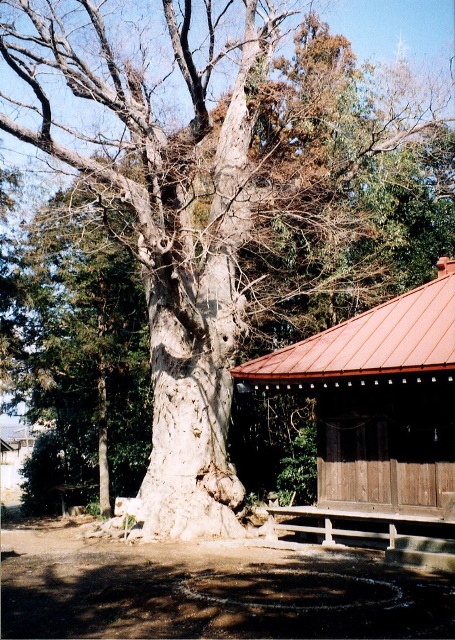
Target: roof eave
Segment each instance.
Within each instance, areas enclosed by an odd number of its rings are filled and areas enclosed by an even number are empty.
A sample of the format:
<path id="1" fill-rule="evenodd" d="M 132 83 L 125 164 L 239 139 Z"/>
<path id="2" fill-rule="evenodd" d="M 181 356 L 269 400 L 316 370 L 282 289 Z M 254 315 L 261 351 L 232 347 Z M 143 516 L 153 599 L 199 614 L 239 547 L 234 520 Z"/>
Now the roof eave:
<path id="1" fill-rule="evenodd" d="M 321 372 L 300 372 L 284 374 L 270 374 L 254 373 L 250 374 L 241 371 L 241 367 L 231 370 L 231 374 L 234 379 L 241 380 L 256 381 L 264 383 L 269 382 L 298 382 L 302 381 L 314 382 L 319 380 L 356 377 L 365 376 L 390 375 L 413 373 L 428 373 L 442 371 L 455 371 L 455 363 L 443 363 L 439 364 L 383 368 L 356 370 L 335 371 Z"/>

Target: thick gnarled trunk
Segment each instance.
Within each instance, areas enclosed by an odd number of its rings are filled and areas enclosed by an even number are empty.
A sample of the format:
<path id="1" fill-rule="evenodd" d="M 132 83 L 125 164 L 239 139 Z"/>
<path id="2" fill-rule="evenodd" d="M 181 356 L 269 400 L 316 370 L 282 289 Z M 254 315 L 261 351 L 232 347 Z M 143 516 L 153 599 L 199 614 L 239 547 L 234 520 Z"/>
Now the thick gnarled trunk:
<path id="1" fill-rule="evenodd" d="M 248 151 L 256 114 L 249 112 L 245 87 L 248 77 L 260 58 L 266 56 L 255 27 L 255 1 L 249 1 L 246 8 L 245 30 L 242 58 L 235 86 L 217 144 L 214 178 L 215 190 L 202 254 L 191 270 L 186 272 L 185 289 L 192 297 L 193 317 L 198 320 L 196 330 L 171 309 L 183 306 L 174 304 L 171 279 L 163 287 L 163 280 L 147 283 L 151 332 L 152 371 L 154 395 L 153 445 L 149 469 L 139 494 L 143 502 L 144 534 L 146 538 L 157 535 L 183 539 L 205 536 L 235 537 L 243 535 L 243 530 L 232 511 L 243 501 L 244 490 L 227 457 L 227 431 L 232 393 L 232 383 L 229 373 L 236 347 L 245 326 L 242 317 L 245 301 L 236 290 L 237 252 L 249 233 L 251 222 L 251 195 L 248 191 Z"/>
<path id="2" fill-rule="evenodd" d="M 152 332 L 152 363 L 154 391 L 153 447 L 149 468 L 139 494 L 143 504 L 144 538 L 163 537 L 189 539 L 205 536 L 239 537 L 243 529 L 238 523 L 232 510 L 240 504 L 244 496 L 244 490 L 227 458 L 226 451 L 227 428 L 231 399 L 232 385 L 229 372 L 215 363 L 211 349 L 196 353 L 187 342 L 188 336 L 172 315 L 164 309 Z"/>

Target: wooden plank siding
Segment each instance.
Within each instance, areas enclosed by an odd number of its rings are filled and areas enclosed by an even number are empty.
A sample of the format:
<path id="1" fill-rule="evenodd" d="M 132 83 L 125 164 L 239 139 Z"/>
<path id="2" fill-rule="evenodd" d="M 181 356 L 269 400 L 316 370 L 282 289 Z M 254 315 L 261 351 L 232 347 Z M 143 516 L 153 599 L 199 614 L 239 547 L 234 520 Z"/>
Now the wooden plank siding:
<path id="1" fill-rule="evenodd" d="M 414 506 L 437 507 L 436 475 L 436 467 L 435 463 L 423 462 L 402 462 L 398 461 L 398 504 L 406 506 Z"/>
<path id="2" fill-rule="evenodd" d="M 332 422 L 327 424 L 325 430 L 325 438 L 322 439 L 324 450 L 319 457 L 319 470 L 320 476 L 319 491 L 319 501 L 331 501 L 348 503 L 391 504 L 391 477 L 387 438 L 387 424 L 383 421 L 374 422 L 367 425 L 359 424 L 343 428 L 340 422 Z"/>
<path id="3" fill-rule="evenodd" d="M 338 422 L 332 425 L 328 425 L 325 433 L 326 439 L 326 449 L 322 457 L 325 470 L 324 477 L 325 475 L 325 499 L 338 501 L 347 499 L 343 495 L 342 478 L 341 473 L 342 463 L 340 443 L 340 432 L 337 428 Z M 334 428 L 329 428 L 333 426 Z"/>
<path id="4" fill-rule="evenodd" d="M 370 487 L 368 484 L 368 478 L 367 467 L 369 466 L 367 460 L 367 448 L 365 428 L 364 426 L 359 426 L 352 429 L 355 436 L 355 450 L 357 454 L 355 462 L 353 483 L 354 483 L 356 499 L 357 502 L 370 502 L 371 492 Z"/>
<path id="5" fill-rule="evenodd" d="M 437 506 L 442 508 L 442 493 L 447 492 L 455 492 L 455 465 L 453 462 L 439 461 L 436 464 L 436 473 L 437 495 Z"/>
<path id="6" fill-rule="evenodd" d="M 389 454 L 389 450 L 387 432 L 387 422 L 383 421 L 377 421 L 377 430 L 378 442 L 377 447 L 379 460 L 377 467 L 378 498 L 377 502 L 383 504 L 390 504 L 392 501 L 391 478 L 391 464 Z"/>
<path id="7" fill-rule="evenodd" d="M 422 509 L 438 510 L 442 507 L 442 492 L 455 492 L 455 465 L 452 460 L 444 461 L 431 459 L 431 455 L 436 455 L 436 450 L 427 449 L 425 459 L 417 460 L 404 460 L 402 455 L 391 450 L 389 444 L 390 436 L 388 422 L 384 420 L 372 420 L 366 423 L 351 424 L 347 426 L 341 421 L 326 422 L 319 442 L 318 471 L 318 505 L 325 506 L 331 505 L 360 510 L 388 509 L 405 513 L 417 513 Z M 395 428 L 393 437 L 397 443 Z M 402 447 L 403 441 L 398 443 Z"/>

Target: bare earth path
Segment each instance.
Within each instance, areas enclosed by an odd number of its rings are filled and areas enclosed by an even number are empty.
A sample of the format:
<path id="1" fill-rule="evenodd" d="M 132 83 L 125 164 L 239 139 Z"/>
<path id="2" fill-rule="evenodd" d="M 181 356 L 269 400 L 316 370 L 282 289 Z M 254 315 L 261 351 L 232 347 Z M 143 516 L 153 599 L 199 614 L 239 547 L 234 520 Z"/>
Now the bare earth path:
<path id="1" fill-rule="evenodd" d="M 2 533 L 2 638 L 455 638 L 455 587 L 453 576 L 432 574 L 419 570 L 408 570 L 384 565 L 383 552 L 347 549 L 329 551 L 314 545 L 274 545 L 270 543 L 208 541 L 195 544 L 128 544 L 121 540 L 85 539 L 80 536 L 84 517 L 71 519 L 5 520 Z"/>

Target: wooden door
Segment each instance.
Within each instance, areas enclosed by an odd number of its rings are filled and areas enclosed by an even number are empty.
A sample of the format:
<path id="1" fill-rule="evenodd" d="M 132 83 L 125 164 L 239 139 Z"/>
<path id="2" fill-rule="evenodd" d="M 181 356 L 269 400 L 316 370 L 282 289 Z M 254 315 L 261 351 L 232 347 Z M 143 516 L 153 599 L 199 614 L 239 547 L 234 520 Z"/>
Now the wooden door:
<path id="1" fill-rule="evenodd" d="M 355 421 L 331 422 L 326 425 L 323 458 L 320 464 L 319 502 L 331 502 L 356 504 L 391 505 L 391 467 L 388 447 L 387 424 L 383 421 L 370 420 L 366 422 Z"/>
<path id="2" fill-rule="evenodd" d="M 421 508 L 426 507 L 435 509 L 441 507 L 441 492 L 455 492 L 455 468 L 453 440 L 453 436 L 450 429 L 440 429 L 420 423 L 416 423 L 403 428 L 399 437 L 394 445 L 397 462 L 397 486 L 398 508 L 405 511 L 407 507 Z"/>

